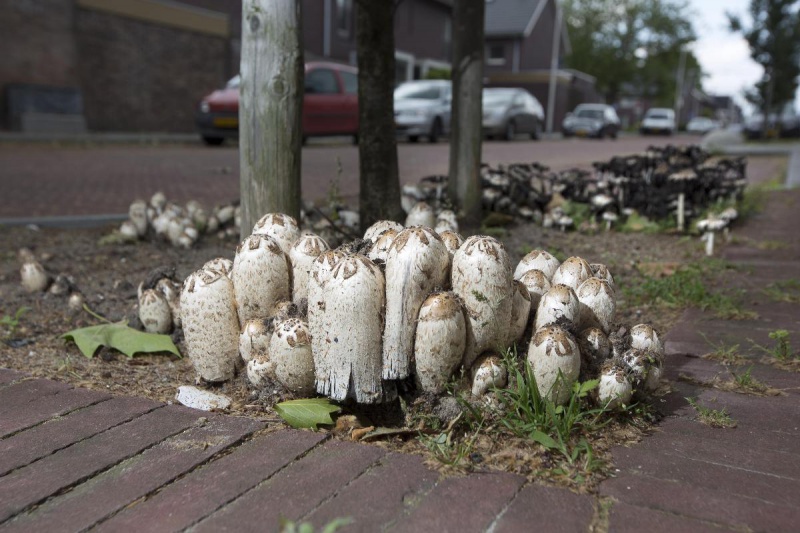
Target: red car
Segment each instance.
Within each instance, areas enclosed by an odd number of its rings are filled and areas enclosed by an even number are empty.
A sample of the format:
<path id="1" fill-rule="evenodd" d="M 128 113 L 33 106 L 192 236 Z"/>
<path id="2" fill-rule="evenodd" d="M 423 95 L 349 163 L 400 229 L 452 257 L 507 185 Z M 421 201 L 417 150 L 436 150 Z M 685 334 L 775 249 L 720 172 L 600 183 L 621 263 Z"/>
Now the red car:
<path id="1" fill-rule="evenodd" d="M 311 136 L 342 135 L 352 135 L 357 138 L 358 130 L 357 74 L 357 68 L 341 64 L 326 62 L 310 62 L 305 65 L 304 99 L 302 122 L 304 139 Z M 199 132 L 204 142 L 210 145 L 221 145 L 226 138 L 238 138 L 239 117 L 238 119 L 240 77 L 237 75 L 229 81 L 223 89 L 217 90 L 203 98 L 200 104 L 196 121 Z"/>

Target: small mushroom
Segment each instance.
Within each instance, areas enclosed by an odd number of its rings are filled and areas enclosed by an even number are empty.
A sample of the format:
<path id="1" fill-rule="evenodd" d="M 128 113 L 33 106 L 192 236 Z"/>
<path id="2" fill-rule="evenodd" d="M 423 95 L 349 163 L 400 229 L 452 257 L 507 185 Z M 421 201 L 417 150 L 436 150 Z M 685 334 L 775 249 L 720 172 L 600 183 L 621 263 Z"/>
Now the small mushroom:
<path id="1" fill-rule="evenodd" d="M 619 218 L 617 214 L 611 211 L 604 211 L 601 218 L 605 221 L 606 225 L 606 231 L 609 231 L 614 223 L 616 223 Z"/>
<path id="2" fill-rule="evenodd" d="M 273 237 L 285 254 L 288 255 L 294 242 L 299 238 L 300 234 L 298 225 L 296 219 L 288 215 L 280 213 L 270 213 L 265 215 L 255 223 L 252 234 L 265 235 Z"/>
<path id="3" fill-rule="evenodd" d="M 581 361 L 580 351 L 573 337 L 565 330 L 558 326 L 547 326 L 536 331 L 530 342 L 527 354 L 527 359 L 536 380 L 536 385 L 542 397 L 547 397 L 557 404 L 563 404 L 570 396 L 573 384 L 579 377 Z"/>
<path id="4" fill-rule="evenodd" d="M 615 289 L 614 279 L 606 265 L 598 263 L 591 263 L 590 267 L 593 277 L 606 281 L 612 289 Z"/>
<path id="5" fill-rule="evenodd" d="M 443 210 L 438 214 L 436 218 L 435 231 L 440 234 L 445 231 L 451 231 L 455 233 L 459 232 L 459 226 L 456 214 L 451 210 Z"/>
<path id="6" fill-rule="evenodd" d="M 259 388 L 263 386 L 272 380 L 276 380 L 275 371 L 275 364 L 265 355 L 258 355 L 247 362 L 246 368 L 246 372 L 248 380 L 254 387 Z"/>
<path id="7" fill-rule="evenodd" d="M 707 256 L 713 256 L 715 234 L 721 231 L 727 227 L 728 223 L 727 221 L 719 218 L 709 217 L 709 218 L 702 220 L 697 223 L 697 230 L 704 232 L 703 238 L 706 242 L 705 252 Z"/>
<path id="8" fill-rule="evenodd" d="M 279 382 L 285 387 L 296 394 L 306 396 L 311 395 L 314 391 L 315 376 L 313 355 L 311 349 L 311 341 L 306 322 L 297 318 L 291 318 L 276 324 L 269 346 L 269 356 L 275 365 L 275 374 Z"/>
<path id="9" fill-rule="evenodd" d="M 132 242 L 136 241 L 139 237 L 138 231 L 134 223 L 130 220 L 126 220 L 121 223 L 118 231 L 120 236 L 124 241 L 128 242 Z"/>
<path id="10" fill-rule="evenodd" d="M 181 285 L 169 278 L 160 278 L 156 284 L 155 288 L 163 294 L 168 305 L 172 319 L 172 323 L 173 327 L 180 327 L 181 323 L 180 302 L 180 297 Z"/>
<path id="11" fill-rule="evenodd" d="M 551 279 L 552 284 L 564 284 L 575 290 L 587 279 L 592 276 L 592 270 L 588 263 L 583 259 L 579 257 L 573 256 L 564 261 L 558 268 Z"/>
<path id="12" fill-rule="evenodd" d="M 596 376 L 598 371 L 602 365 L 611 355 L 611 344 L 607 336 L 601 329 L 595 327 L 591 327 L 583 330 L 577 337 L 577 341 L 581 354 L 581 371 L 582 379 L 588 379 Z"/>
<path id="13" fill-rule="evenodd" d="M 503 345 L 507 346 L 511 346 L 522 338 L 528 324 L 532 303 L 532 297 L 526 285 L 522 281 L 516 280 L 512 281 L 513 291 L 513 296 L 510 326 L 508 332 L 508 337 Z"/>
<path id="14" fill-rule="evenodd" d="M 389 229 L 380 234 L 368 253 L 368 258 L 373 261 L 378 262 L 385 263 L 388 256 L 388 253 L 398 233 L 398 232 L 393 229 Z"/>
<path id="15" fill-rule="evenodd" d="M 21 283 L 24 289 L 29 293 L 45 291 L 49 283 L 49 277 L 40 263 L 34 259 L 30 259 L 22 264 L 20 271 Z"/>
<path id="16" fill-rule="evenodd" d="M 408 228 L 414 226 L 422 226 L 432 228 L 435 226 L 436 220 L 434 212 L 430 205 L 425 202 L 419 202 L 414 205 L 408 214 L 405 223 L 405 227 Z"/>
<path id="17" fill-rule="evenodd" d="M 245 239 L 237 248 L 231 277 L 235 290 L 236 304 L 241 325 L 253 318 L 268 318 L 276 303 L 291 299 L 289 264 L 286 256 L 276 240 L 265 234 L 253 234 Z"/>
<path id="18" fill-rule="evenodd" d="M 542 297 L 551 288 L 551 284 L 546 275 L 541 270 L 535 269 L 530 269 L 523 274 L 519 279 L 526 287 L 529 293 L 531 302 L 531 307 L 534 315 L 537 310 Z"/>
<path id="19" fill-rule="evenodd" d="M 238 346 L 240 356 L 245 363 L 249 363 L 253 359 L 257 357 L 261 358 L 265 363 L 269 361 L 269 344 L 272 334 L 272 329 L 266 320 L 262 319 L 251 319 L 246 322 L 240 333 Z M 272 370 L 272 376 L 274 379 L 274 364 Z"/>
<path id="20" fill-rule="evenodd" d="M 658 356 L 663 357 L 665 353 L 663 344 L 654 328 L 648 324 L 639 324 L 632 327 L 629 332 L 630 346 L 635 349 L 651 351 L 655 352 Z"/>
<path id="21" fill-rule="evenodd" d="M 303 300 L 307 300 L 308 294 L 308 279 L 314 260 L 323 252 L 330 248 L 328 244 L 320 237 L 312 234 L 308 234 L 301 237 L 293 244 L 289 253 L 289 258 L 292 268 L 292 299 L 297 305 Z"/>
<path id="22" fill-rule="evenodd" d="M 573 326 L 579 317 L 579 302 L 575 293 L 569 286 L 561 284 L 555 284 L 542 296 L 535 317 L 534 326 L 534 330 L 538 330 L 546 326 L 557 324 L 567 327 Z"/>
<path id="23" fill-rule="evenodd" d="M 581 284 L 576 293 L 580 305 L 579 318 L 580 328 L 598 327 L 607 334 L 610 330 L 611 324 L 615 316 L 616 304 L 613 290 L 607 282 L 598 278 L 590 277 Z"/>
<path id="24" fill-rule="evenodd" d="M 147 203 L 143 200 L 136 200 L 130 205 L 128 214 L 129 220 L 132 224 L 136 232 L 137 238 L 142 238 L 146 235 L 148 227 L 147 208 Z M 125 234 L 121 228 L 119 233 Z"/>
<path id="25" fill-rule="evenodd" d="M 380 220 L 371 225 L 365 232 L 363 239 L 372 241 L 375 244 L 381 236 L 387 231 L 391 230 L 397 233 L 404 229 L 402 224 L 391 220 Z"/>
<path id="26" fill-rule="evenodd" d="M 173 323 L 170 308 L 166 298 L 163 293 L 156 289 L 149 289 L 142 291 L 140 285 L 139 302 L 139 308 L 138 312 L 140 320 L 147 332 L 152 333 L 165 334 L 171 330 Z"/>
<path id="27" fill-rule="evenodd" d="M 524 256 L 514 271 L 514 279 L 520 279 L 524 273 L 531 269 L 535 269 L 540 270 L 551 282 L 553 276 L 561 263 L 551 254 L 543 250 L 533 250 Z"/>
<path id="28" fill-rule="evenodd" d="M 601 369 L 597 394 L 599 405 L 611 409 L 617 409 L 629 403 L 632 396 L 633 390 L 632 385 L 628 379 L 626 369 L 610 361 L 608 361 Z"/>
<path id="29" fill-rule="evenodd" d="M 466 324 L 462 304 L 453 292 L 439 292 L 431 295 L 425 300 L 420 310 L 414 342 L 414 356 L 416 367 L 415 377 L 418 385 L 423 391 L 438 394 L 444 392 L 447 382 L 461 363 L 466 345 Z"/>
<path id="30" fill-rule="evenodd" d="M 471 368 L 472 386 L 471 391 L 473 396 L 479 397 L 485 395 L 492 387 L 501 388 L 506 386 L 508 381 L 508 373 L 501 359 L 498 355 L 489 353 L 478 357 Z"/>

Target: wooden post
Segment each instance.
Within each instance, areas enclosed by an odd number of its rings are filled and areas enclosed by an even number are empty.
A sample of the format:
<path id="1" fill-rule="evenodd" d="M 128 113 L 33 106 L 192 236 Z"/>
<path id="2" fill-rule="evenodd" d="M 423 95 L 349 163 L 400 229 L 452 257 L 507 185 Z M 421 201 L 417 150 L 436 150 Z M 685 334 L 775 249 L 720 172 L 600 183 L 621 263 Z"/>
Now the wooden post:
<path id="1" fill-rule="evenodd" d="M 477 227 L 481 221 L 481 200 L 480 173 L 482 136 L 482 105 L 485 3 L 481 1 L 465 0 L 455 0 L 453 15 L 453 91 L 449 175 L 449 192 L 458 214 L 467 227 Z"/>
<path id="2" fill-rule="evenodd" d="M 303 74 L 304 70 L 301 23 L 301 0 L 243 0 L 240 104 L 239 117 L 240 143 L 240 188 L 242 212 L 241 238 L 249 235 L 255 222 L 267 212 L 280 212 L 299 218 L 301 201 L 301 170 Z"/>
<path id="3" fill-rule="evenodd" d="M 685 226 L 685 193 L 681 192 L 678 196 L 677 215 L 677 225 L 679 231 L 683 231 Z"/>

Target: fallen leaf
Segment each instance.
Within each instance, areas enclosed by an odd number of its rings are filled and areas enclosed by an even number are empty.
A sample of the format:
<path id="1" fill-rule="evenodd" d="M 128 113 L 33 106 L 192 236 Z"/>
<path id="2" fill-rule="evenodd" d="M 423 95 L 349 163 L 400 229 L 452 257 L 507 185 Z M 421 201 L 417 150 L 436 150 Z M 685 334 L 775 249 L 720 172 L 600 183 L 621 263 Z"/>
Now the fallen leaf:
<path id="1" fill-rule="evenodd" d="M 279 403 L 274 406 L 275 410 L 288 425 L 295 428 L 301 428 L 318 429 L 318 425 L 331 425 L 335 423 L 330 414 L 339 412 L 341 407 L 324 398 L 305 399 L 293 400 Z"/>
<path id="2" fill-rule="evenodd" d="M 63 334 L 62 338 L 73 341 L 86 358 L 92 358 L 99 347 L 104 346 L 118 350 L 127 356 L 132 357 L 137 353 L 169 352 L 180 357 L 180 353 L 168 335 L 156 334 L 139 331 L 130 327 L 124 322 L 118 322 L 76 329 Z"/>

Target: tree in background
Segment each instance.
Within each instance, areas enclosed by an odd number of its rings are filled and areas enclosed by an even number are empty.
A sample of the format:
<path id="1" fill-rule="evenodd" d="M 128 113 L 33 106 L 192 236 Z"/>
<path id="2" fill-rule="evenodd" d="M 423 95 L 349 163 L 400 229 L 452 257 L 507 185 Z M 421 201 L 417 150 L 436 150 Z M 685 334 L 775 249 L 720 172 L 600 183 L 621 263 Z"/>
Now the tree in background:
<path id="1" fill-rule="evenodd" d="M 747 92 L 746 98 L 761 111 L 764 117 L 769 117 L 775 112 L 794 100 L 800 74 L 800 2 L 796 0 L 751 0 L 749 8 L 751 23 L 750 27 L 745 27 L 739 17 L 728 14 L 731 30 L 742 34 L 749 44 L 752 58 L 764 68 L 763 76 L 753 89 Z M 764 120 L 763 125 L 765 129 L 769 127 L 769 120 Z"/>
<path id="2" fill-rule="evenodd" d="M 394 42 L 394 22 L 395 0 L 361 0 L 357 2 L 356 31 L 358 67 L 359 133 L 358 137 L 360 182 L 360 220 L 363 230 L 378 220 L 386 219 L 402 221 L 404 216 L 400 200 L 400 188 L 394 118 L 393 95 L 395 77 Z"/>
<path id="3" fill-rule="evenodd" d="M 449 174 L 449 196 L 454 201 L 459 217 L 469 226 L 477 226 L 481 220 L 481 206 L 480 175 L 482 135 L 482 100 L 485 3 L 481 1 L 467 0 L 455 0 L 453 14 L 453 66 L 452 109 Z"/>
<path id="4" fill-rule="evenodd" d="M 281 212 L 299 218 L 301 201 L 301 168 L 303 75 L 304 71 L 301 23 L 301 2 L 297 0 L 245 0 L 242 5 L 243 24 L 241 61 L 240 116 L 240 193 L 242 210 L 241 237 L 247 237 L 260 216 L 270 212 Z"/>
<path id="5" fill-rule="evenodd" d="M 567 61 L 570 67 L 594 76 L 597 81 L 597 87 L 609 103 L 617 102 L 625 85 L 633 86 L 640 95 L 652 98 L 657 104 L 671 106 L 676 90 L 676 74 L 682 49 L 695 38 L 686 1 L 682 0 L 565 0 L 563 5 L 572 49 Z M 690 51 L 685 51 L 687 72 L 694 70 L 699 73 L 699 64 Z"/>

